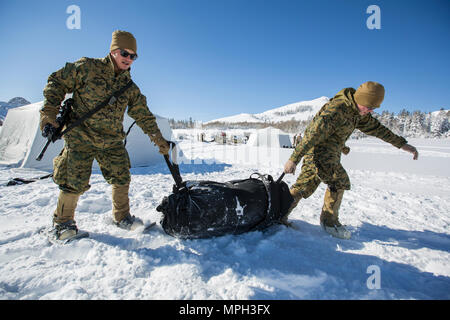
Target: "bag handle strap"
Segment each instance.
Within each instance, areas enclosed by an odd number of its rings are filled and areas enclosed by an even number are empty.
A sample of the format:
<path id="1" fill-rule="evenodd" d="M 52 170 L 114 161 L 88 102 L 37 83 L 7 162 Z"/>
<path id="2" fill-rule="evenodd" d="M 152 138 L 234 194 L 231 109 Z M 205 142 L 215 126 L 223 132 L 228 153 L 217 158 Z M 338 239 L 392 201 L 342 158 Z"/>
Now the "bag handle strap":
<path id="1" fill-rule="evenodd" d="M 257 175 L 260 179 L 270 179 L 268 180 L 273 181 L 271 176 L 268 176 L 268 178 L 265 177 L 268 175 L 264 175 L 257 173 L 259 172 L 254 172 L 254 173 L 250 175 L 250 179 L 251 177 L 252 179 L 253 175 Z M 284 171 L 280 176 L 275 182 L 278 183 L 280 183 L 284 177 L 285 175 Z"/>
<path id="2" fill-rule="evenodd" d="M 284 171 L 276 181 L 277 184 L 281 182 L 285 175 L 285 173 Z"/>
<path id="3" fill-rule="evenodd" d="M 179 166 L 175 163 L 171 161 L 168 154 L 167 153 L 164 157 L 165 161 L 174 180 L 177 188 L 180 189 L 184 186 L 181 175 L 179 170 Z M 173 151 L 176 146 L 175 142 L 169 141 L 168 142 Z"/>

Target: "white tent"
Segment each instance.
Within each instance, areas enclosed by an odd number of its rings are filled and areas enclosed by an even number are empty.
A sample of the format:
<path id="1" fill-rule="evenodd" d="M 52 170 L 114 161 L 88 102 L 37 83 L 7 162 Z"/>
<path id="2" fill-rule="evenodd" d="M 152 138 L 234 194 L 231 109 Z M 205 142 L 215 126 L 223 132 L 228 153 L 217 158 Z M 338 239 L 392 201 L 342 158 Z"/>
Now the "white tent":
<path id="1" fill-rule="evenodd" d="M 8 110 L 0 135 L 0 165 L 17 166 L 25 168 L 34 168 L 46 171 L 53 171 L 53 158 L 59 154 L 63 147 L 64 143 L 62 139 L 50 144 L 44 156 L 40 162 L 35 160 L 44 146 L 47 140 L 42 137 L 39 125 L 40 116 L 39 112 L 44 102 L 36 103 Z M 164 158 L 159 154 L 158 149 L 143 132 L 137 125 L 134 125 L 127 138 L 127 143 L 126 147 L 129 154 L 132 167 L 139 167 L 146 166 L 161 162 L 164 162 Z M 169 123 L 167 119 L 156 116 L 158 126 L 166 140 L 172 140 L 172 132 Z M 127 130 L 134 121 L 125 113 L 124 122 L 124 130 Z M 98 168 L 98 164 L 94 160 L 94 168 Z"/>
<path id="2" fill-rule="evenodd" d="M 291 140 L 289 134 L 286 133 L 278 129 L 271 127 L 267 127 L 269 128 L 261 129 L 257 130 L 251 134 L 246 145 L 250 146 L 257 147 L 282 148 L 291 148 L 292 146 Z"/>

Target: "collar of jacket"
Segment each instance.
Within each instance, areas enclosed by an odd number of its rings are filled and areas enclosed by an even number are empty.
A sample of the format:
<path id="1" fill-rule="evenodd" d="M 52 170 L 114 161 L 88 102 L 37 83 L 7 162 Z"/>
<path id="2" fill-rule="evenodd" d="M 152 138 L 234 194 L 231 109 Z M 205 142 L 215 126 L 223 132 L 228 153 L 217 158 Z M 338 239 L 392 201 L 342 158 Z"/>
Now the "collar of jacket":
<path id="1" fill-rule="evenodd" d="M 348 101 L 350 103 L 351 107 L 351 109 L 356 116 L 360 116 L 356 101 L 354 99 L 354 93 L 357 91 L 353 88 L 345 88 L 338 92 L 335 98 L 341 98 Z"/>
<path id="2" fill-rule="evenodd" d="M 106 57 L 101 59 L 102 61 L 107 67 L 108 72 L 113 76 L 115 76 L 116 74 L 115 69 L 115 65 L 112 58 L 110 52 Z M 131 67 L 126 70 L 119 71 L 119 72 L 117 75 L 119 77 L 126 77 L 128 80 L 132 78 L 131 77 L 130 73 Z"/>

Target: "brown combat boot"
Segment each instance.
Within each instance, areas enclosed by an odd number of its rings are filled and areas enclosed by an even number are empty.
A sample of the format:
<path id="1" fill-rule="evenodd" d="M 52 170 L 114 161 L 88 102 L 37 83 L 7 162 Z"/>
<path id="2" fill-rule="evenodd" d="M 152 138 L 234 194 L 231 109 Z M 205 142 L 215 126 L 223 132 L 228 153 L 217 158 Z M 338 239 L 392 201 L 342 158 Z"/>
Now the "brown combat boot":
<path id="1" fill-rule="evenodd" d="M 130 214 L 129 197 L 129 184 L 124 185 L 112 185 L 112 192 L 113 214 L 113 220 L 117 227 L 127 230 L 133 230 L 144 225 L 142 220 Z"/>
<path id="2" fill-rule="evenodd" d="M 120 185 L 114 184 L 112 187 L 112 202 L 113 208 L 112 212 L 113 214 L 113 218 L 116 223 L 120 222 L 128 216 L 130 215 L 129 196 L 128 197 L 129 188 L 129 184 L 124 185 Z"/>
<path id="3" fill-rule="evenodd" d="M 78 200 L 81 194 L 77 194 L 60 191 L 59 197 L 58 198 L 57 207 L 54 213 L 53 220 L 53 229 L 55 238 L 60 240 L 64 240 L 72 237 L 76 235 L 78 231 L 76 224 L 74 220 L 75 210 L 76 209 Z"/>
<path id="4" fill-rule="evenodd" d="M 281 223 L 289 227 L 293 226 L 292 225 L 292 223 L 288 222 L 288 217 L 291 212 L 295 209 L 299 202 L 302 198 L 302 193 L 294 190 L 290 189 L 290 193 L 294 200 L 287 212 L 281 219 Z"/>
<path id="5" fill-rule="evenodd" d="M 79 198 L 81 194 L 70 193 L 62 191 L 61 190 L 58 198 L 57 207 L 54 213 L 53 222 L 57 224 L 67 223 L 69 221 L 74 221 L 75 211 Z"/>
<path id="6" fill-rule="evenodd" d="M 344 192 L 344 190 L 340 190 L 332 191 L 328 188 L 327 188 L 324 199 L 324 203 L 321 214 L 320 219 L 320 223 L 323 229 L 328 233 L 335 237 L 343 239 L 350 239 L 351 234 L 339 221 L 339 208 L 340 208 Z"/>

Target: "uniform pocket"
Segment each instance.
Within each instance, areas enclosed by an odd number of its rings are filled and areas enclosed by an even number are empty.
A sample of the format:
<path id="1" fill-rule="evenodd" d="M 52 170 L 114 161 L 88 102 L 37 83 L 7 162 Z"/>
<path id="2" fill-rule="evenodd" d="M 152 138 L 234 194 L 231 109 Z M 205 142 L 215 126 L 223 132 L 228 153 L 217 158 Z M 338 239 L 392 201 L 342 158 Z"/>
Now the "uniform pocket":
<path id="1" fill-rule="evenodd" d="M 129 183 L 131 179 L 130 172 L 130 166 L 131 168 L 130 159 L 128 153 L 123 145 L 121 145 L 116 147 L 104 150 L 96 155 L 96 159 L 99 165 L 103 175 L 106 181 L 111 184 L 116 184 L 123 185 Z"/>
<path id="2" fill-rule="evenodd" d="M 56 184 L 61 185 L 66 185 L 67 183 L 67 150 L 65 147 L 58 156 L 53 159 L 53 179 Z"/>

